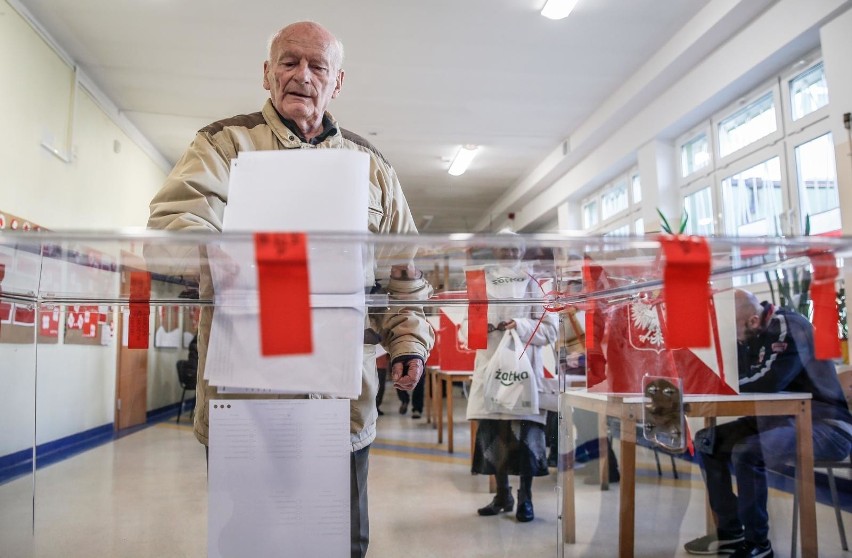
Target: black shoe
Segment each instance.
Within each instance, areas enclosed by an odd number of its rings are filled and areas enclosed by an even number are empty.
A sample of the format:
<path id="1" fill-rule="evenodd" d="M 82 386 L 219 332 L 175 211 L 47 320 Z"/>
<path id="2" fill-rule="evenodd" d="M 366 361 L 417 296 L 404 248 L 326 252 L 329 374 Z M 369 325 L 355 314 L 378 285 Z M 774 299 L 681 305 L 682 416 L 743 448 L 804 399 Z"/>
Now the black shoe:
<path id="1" fill-rule="evenodd" d="M 743 532 L 737 533 L 738 534 L 718 536 L 716 534 L 703 536 L 688 542 L 684 546 L 685 550 L 690 554 L 701 555 L 731 555 L 739 549 L 745 543 Z"/>
<path id="2" fill-rule="evenodd" d="M 504 498 L 498 495 L 487 505 L 477 510 L 477 513 L 481 516 L 493 516 L 503 512 L 511 512 L 514 507 L 515 501 L 511 493 L 511 487 L 510 490 Z"/>
<path id="3" fill-rule="evenodd" d="M 534 510 L 530 493 L 524 494 L 520 489 L 518 492 L 518 507 L 516 513 L 516 519 L 520 522 L 531 522 L 534 518 Z"/>
<path id="4" fill-rule="evenodd" d="M 399 408 L 399 413 L 404 416 L 407 412 L 408 408 L 408 402 L 402 402 Z"/>
<path id="5" fill-rule="evenodd" d="M 383 416 L 384 414 L 384 413 L 381 409 L 377 409 L 377 412 L 379 416 Z"/>
<path id="6" fill-rule="evenodd" d="M 769 541 L 759 544 L 748 541 L 742 541 L 739 546 L 731 555 L 732 558 L 774 558 L 774 553 Z"/>
<path id="7" fill-rule="evenodd" d="M 411 418 L 414 419 L 420 419 L 422 415 L 422 411 L 417 410 L 413 410 L 412 413 Z"/>

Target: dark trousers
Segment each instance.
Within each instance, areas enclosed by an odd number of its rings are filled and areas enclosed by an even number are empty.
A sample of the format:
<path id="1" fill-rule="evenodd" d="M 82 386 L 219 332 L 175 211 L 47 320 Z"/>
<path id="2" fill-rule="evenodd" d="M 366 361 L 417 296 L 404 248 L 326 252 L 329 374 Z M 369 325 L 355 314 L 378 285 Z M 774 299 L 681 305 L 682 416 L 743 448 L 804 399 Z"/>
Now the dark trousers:
<path id="1" fill-rule="evenodd" d="M 411 401 L 413 411 L 423 413 L 424 403 L 425 379 L 426 373 L 424 371 L 415 387 L 411 392 L 410 397 L 409 392 L 397 389 L 398 397 L 402 403 L 407 403 Z"/>
<path id="2" fill-rule="evenodd" d="M 369 527 L 368 508 L 367 485 L 369 453 L 370 445 L 350 454 L 350 512 L 351 558 L 362 558 L 366 556 L 369 539 Z"/>
<path id="3" fill-rule="evenodd" d="M 747 541 L 762 543 L 768 540 L 767 482 L 766 467 L 777 468 L 794 462 L 796 455 L 795 427 L 792 419 L 743 417 L 732 422 L 701 430 L 696 435 L 696 447 L 700 453 L 710 506 L 715 516 L 718 533 L 724 536 L 743 532 Z M 815 420 L 813 424 L 813 450 L 815 460 L 842 460 L 850 452 L 850 441 L 832 426 Z M 737 495 L 733 492 L 731 466 L 737 479 Z"/>

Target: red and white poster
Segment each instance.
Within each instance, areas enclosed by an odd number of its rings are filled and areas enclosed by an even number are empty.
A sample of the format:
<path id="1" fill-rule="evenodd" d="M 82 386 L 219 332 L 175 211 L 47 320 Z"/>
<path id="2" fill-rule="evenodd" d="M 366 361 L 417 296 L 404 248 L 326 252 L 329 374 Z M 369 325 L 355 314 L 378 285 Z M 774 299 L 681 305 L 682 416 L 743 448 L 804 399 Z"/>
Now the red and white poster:
<path id="1" fill-rule="evenodd" d="M 43 337 L 58 337 L 60 316 L 60 309 L 57 305 L 52 308 L 47 308 L 40 313 L 39 318 L 39 335 Z"/>

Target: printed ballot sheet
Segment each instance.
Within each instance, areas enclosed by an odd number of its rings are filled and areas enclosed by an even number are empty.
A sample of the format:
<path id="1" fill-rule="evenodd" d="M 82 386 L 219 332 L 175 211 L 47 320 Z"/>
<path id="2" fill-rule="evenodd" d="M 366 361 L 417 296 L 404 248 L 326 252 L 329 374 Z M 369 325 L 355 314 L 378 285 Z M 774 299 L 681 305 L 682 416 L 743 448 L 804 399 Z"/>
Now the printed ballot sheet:
<path id="1" fill-rule="evenodd" d="M 349 402 L 345 400 L 229 400 L 210 400 L 210 443 L 208 485 L 208 558 L 220 558 L 302 556 L 348 556 L 350 543 L 349 482 Z"/>
<path id="2" fill-rule="evenodd" d="M 308 237 L 307 249 L 311 304 L 313 354 L 263 357 L 261 353 L 257 271 L 254 252 L 243 246 L 207 246 L 216 300 L 216 305 L 204 375 L 212 385 L 293 393 L 311 392 L 356 398 L 360 393 L 365 311 L 364 286 L 372 283 L 372 263 L 366 265 L 362 246 L 356 240 L 313 244 Z M 223 221 L 225 231 L 330 232 L 365 232 L 367 228 L 369 185 L 369 155 L 353 150 L 322 149 L 251 152 L 241 153 L 232 163 L 228 202 Z M 284 328 L 280 335 L 292 333 Z M 305 324 L 291 324 L 295 328 Z"/>

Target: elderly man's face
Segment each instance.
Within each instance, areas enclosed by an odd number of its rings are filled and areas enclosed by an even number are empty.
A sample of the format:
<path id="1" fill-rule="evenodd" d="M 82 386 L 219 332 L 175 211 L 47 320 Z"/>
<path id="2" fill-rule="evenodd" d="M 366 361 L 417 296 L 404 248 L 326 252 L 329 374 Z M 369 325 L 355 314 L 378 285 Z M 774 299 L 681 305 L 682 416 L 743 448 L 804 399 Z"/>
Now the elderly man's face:
<path id="1" fill-rule="evenodd" d="M 272 47 L 269 61 L 264 63 L 264 88 L 269 90 L 273 104 L 281 115 L 298 123 L 305 121 L 310 125 L 318 125 L 332 98 L 336 97 L 342 85 L 344 74 L 338 67 L 340 55 L 334 37 L 322 29 L 307 25 L 297 25 L 278 38 Z"/>

